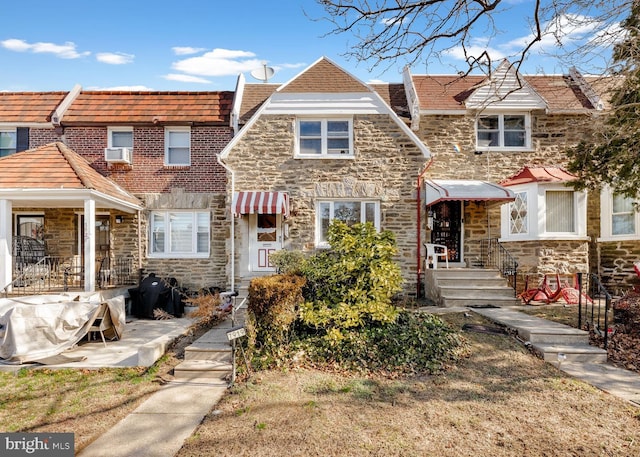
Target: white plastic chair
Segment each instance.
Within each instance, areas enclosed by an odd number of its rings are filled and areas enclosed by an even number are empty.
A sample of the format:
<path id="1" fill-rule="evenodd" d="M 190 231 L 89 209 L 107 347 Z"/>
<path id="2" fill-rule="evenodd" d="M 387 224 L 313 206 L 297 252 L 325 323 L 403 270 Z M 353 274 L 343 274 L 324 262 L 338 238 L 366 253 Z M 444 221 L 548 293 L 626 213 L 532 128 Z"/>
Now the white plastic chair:
<path id="1" fill-rule="evenodd" d="M 437 269 L 438 262 L 438 258 L 442 258 L 445 260 L 446 268 L 449 269 L 448 256 L 448 251 L 446 246 L 444 245 L 428 243 L 425 243 L 426 252 L 426 256 L 425 261 L 427 269 L 430 263 L 433 267 L 433 269 Z"/>

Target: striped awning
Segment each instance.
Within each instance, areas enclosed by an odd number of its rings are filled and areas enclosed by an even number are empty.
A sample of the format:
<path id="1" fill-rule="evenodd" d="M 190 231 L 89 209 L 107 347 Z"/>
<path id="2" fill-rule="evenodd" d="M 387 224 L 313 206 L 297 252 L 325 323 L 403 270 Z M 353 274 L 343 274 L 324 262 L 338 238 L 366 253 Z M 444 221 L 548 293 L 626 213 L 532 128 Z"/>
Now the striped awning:
<path id="1" fill-rule="evenodd" d="M 289 203 L 287 193 L 283 192 L 253 191 L 242 191 L 234 193 L 232 206 L 234 215 L 253 214 L 281 214 L 288 218 L 289 215 Z"/>
<path id="2" fill-rule="evenodd" d="M 429 206 L 442 201 L 471 201 L 504 202 L 515 200 L 515 194 L 511 190 L 496 184 L 484 181 L 470 180 L 425 180 L 426 205 Z"/>

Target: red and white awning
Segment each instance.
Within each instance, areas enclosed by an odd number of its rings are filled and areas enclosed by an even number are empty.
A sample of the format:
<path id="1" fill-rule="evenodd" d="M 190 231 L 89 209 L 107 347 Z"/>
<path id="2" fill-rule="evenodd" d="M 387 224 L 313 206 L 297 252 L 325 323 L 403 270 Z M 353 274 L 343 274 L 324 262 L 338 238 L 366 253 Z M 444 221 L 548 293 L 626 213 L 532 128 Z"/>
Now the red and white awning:
<path id="1" fill-rule="evenodd" d="M 234 193 L 232 207 L 234 215 L 253 214 L 281 214 L 288 218 L 289 215 L 289 203 L 287 193 L 283 192 L 251 191 L 242 191 Z"/>
<path id="2" fill-rule="evenodd" d="M 506 202 L 515 200 L 515 194 L 511 190 L 496 184 L 484 181 L 470 180 L 425 180 L 426 205 L 429 206 L 442 201 L 475 201 L 498 202 Z"/>

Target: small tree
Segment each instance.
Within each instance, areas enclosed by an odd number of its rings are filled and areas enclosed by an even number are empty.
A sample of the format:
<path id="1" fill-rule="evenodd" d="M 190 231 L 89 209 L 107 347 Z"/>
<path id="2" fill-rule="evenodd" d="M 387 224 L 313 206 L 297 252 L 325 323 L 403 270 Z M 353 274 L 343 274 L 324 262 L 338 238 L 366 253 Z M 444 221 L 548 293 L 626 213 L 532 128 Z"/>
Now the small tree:
<path id="1" fill-rule="evenodd" d="M 392 305 L 392 297 L 401 290 L 402 279 L 399 266 L 392 258 L 397 252 L 395 239 L 392 233 L 388 231 L 377 232 L 372 223 L 357 224 L 350 226 L 339 220 L 334 220 L 329 228 L 328 237 L 331 250 L 312 256 L 306 263 L 302 271 L 308 282 L 304 292 L 306 301 L 301 307 L 301 319 L 304 324 L 330 333 L 340 329 L 361 327 L 369 323 L 392 323 L 398 315 L 398 309 Z"/>

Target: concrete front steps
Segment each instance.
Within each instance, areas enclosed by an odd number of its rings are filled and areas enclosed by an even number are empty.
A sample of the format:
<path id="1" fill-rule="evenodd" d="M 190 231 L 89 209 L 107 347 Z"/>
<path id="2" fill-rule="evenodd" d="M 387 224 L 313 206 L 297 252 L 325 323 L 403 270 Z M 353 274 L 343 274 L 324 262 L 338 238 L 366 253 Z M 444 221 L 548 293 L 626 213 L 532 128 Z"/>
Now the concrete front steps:
<path id="1" fill-rule="evenodd" d="M 607 351 L 598 347 L 589 345 L 589 332 L 565 325 L 525 314 L 512 309 L 488 309 L 473 309 L 473 311 L 489 319 L 515 331 L 518 337 L 546 362 L 557 363 L 565 361 L 570 362 L 593 363 L 605 363 L 607 359 Z"/>
<path id="2" fill-rule="evenodd" d="M 230 314 L 226 319 L 210 330 L 185 349 L 184 361 L 174 367 L 174 381 L 179 382 L 193 382 L 215 384 L 223 383 L 228 384 L 231 379 L 233 369 L 232 362 L 233 355 L 232 346 L 227 337 L 227 331 L 244 324 L 245 309 L 241 308 L 235 315 L 235 322 L 232 322 Z M 236 300 L 236 304 L 240 306 L 242 299 L 239 295 Z"/>
<path id="3" fill-rule="evenodd" d="M 514 306 L 521 303 L 515 296 L 514 289 L 509 286 L 506 279 L 501 276 L 498 270 L 492 269 L 458 268 L 439 268 L 425 270 L 425 296 L 440 307 L 463 307 L 488 305 L 499 306 Z"/>

